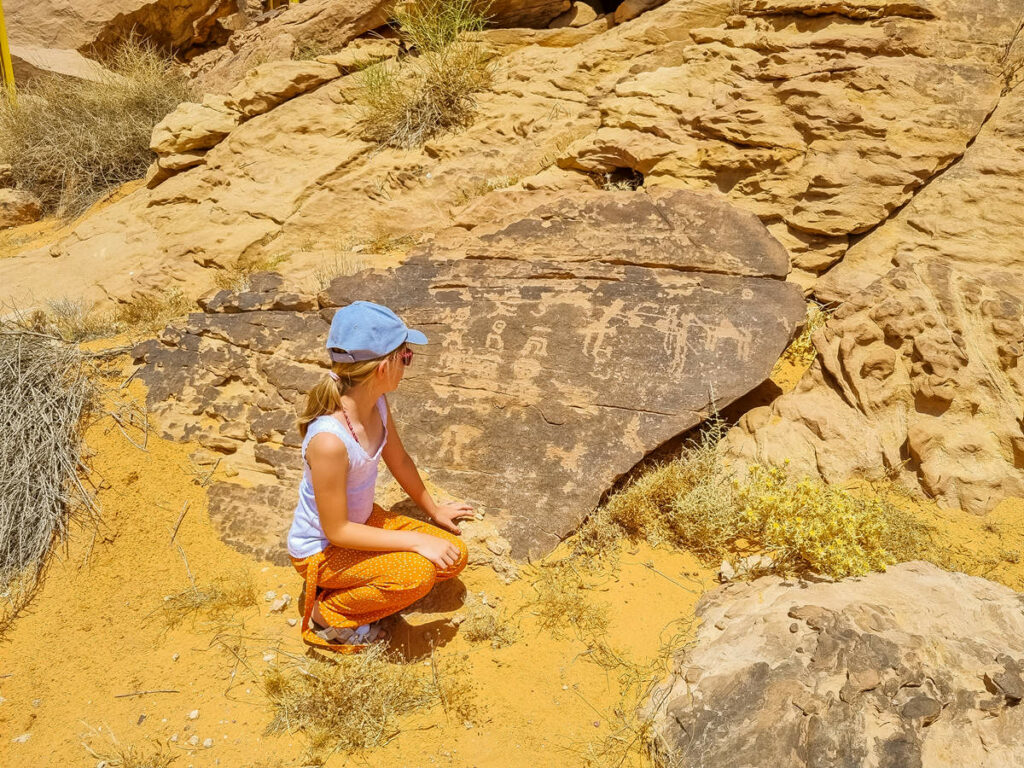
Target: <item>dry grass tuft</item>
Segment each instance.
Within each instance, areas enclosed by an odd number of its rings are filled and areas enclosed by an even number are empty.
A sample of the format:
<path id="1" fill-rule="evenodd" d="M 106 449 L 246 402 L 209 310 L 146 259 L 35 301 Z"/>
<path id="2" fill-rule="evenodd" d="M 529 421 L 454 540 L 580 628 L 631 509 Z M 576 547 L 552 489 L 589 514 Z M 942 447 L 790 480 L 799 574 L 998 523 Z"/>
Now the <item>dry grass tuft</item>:
<path id="1" fill-rule="evenodd" d="M 153 127 L 170 111 L 191 96 L 186 77 L 153 47 L 126 44 L 115 52 L 108 63 L 110 74 L 95 82 L 57 76 L 40 77 L 21 90 L 15 103 L 0 96 L 0 163 L 10 164 L 18 187 L 32 191 L 40 197 L 47 211 L 70 217 L 75 216 L 112 189 L 144 175 L 154 156 L 148 147 Z"/>
<path id="2" fill-rule="evenodd" d="M 477 110 L 477 94 L 490 86 L 493 74 L 490 54 L 476 43 L 465 39 L 464 34 L 482 30 L 486 22 L 486 10 L 478 0 L 423 0 L 422 2 L 401 4 L 395 10 L 394 22 L 405 46 L 416 52 L 398 61 L 388 60 L 369 67 L 361 72 L 361 96 L 366 112 L 364 120 L 366 135 L 381 144 L 399 148 L 416 148 L 439 134 L 469 125 Z"/>
<path id="3" fill-rule="evenodd" d="M 96 388 L 86 374 L 85 356 L 75 347 L 33 331 L 0 322 L 0 455 L 0 585 L 8 604 L 0 615 L 0 624 L 6 623 L 25 604 L 42 569 L 46 555 L 54 544 L 65 541 L 75 514 L 80 520 L 94 519 L 98 512 L 79 474 L 83 451 L 80 424 L 82 417 L 95 404 Z"/>
<path id="4" fill-rule="evenodd" d="M 542 564 L 537 578 L 532 585 L 537 593 L 537 598 L 533 605 L 542 628 L 558 633 L 564 628 L 571 627 L 580 638 L 585 640 L 606 635 L 608 619 L 606 607 L 592 604 L 587 596 L 588 588 L 583 575 L 571 558 Z"/>
<path id="5" fill-rule="evenodd" d="M 517 631 L 501 610 L 484 602 L 484 592 L 478 594 L 468 593 L 464 602 L 459 629 L 460 634 L 471 642 L 478 643 L 488 642 L 493 648 L 505 647 L 515 642 Z"/>
<path id="6" fill-rule="evenodd" d="M 816 302 L 812 301 L 807 304 L 804 329 L 798 337 L 786 348 L 780 359 L 786 361 L 792 365 L 804 367 L 809 366 L 816 356 L 816 349 L 812 340 L 814 333 L 826 323 L 832 312 Z"/>
<path id="7" fill-rule="evenodd" d="M 168 768 L 178 757 L 168 746 L 152 739 L 146 746 L 135 744 L 124 744 L 107 728 L 108 743 L 98 748 L 83 740 L 82 745 L 92 758 L 96 760 L 98 765 L 113 768 Z M 98 738 L 98 733 L 94 731 L 91 735 L 91 740 Z"/>
<path id="8" fill-rule="evenodd" d="M 643 474 L 611 498 L 582 528 L 575 552 L 592 557 L 606 551 L 619 536 L 645 537 L 655 544 L 665 542 L 690 551 L 711 564 L 734 552 L 763 552 L 773 560 L 769 571 L 783 574 L 815 572 L 838 578 L 882 570 L 888 565 L 925 556 L 931 547 L 931 530 L 893 502 L 888 489 L 853 491 L 827 485 L 819 480 L 790 478 L 783 469 L 752 466 L 745 477 L 733 478 L 716 460 L 715 446 L 722 433 L 722 425 L 713 423 L 701 439 L 687 447 L 679 458 Z"/>
<path id="9" fill-rule="evenodd" d="M 176 594 L 165 596 L 163 604 L 159 610 L 166 629 L 171 629 L 189 620 L 194 625 L 200 616 L 214 624 L 221 625 L 234 620 L 238 611 L 256 605 L 257 601 L 256 588 L 248 574 L 242 573 L 233 577 L 223 577 L 209 586 L 201 587 L 193 583 L 186 589 Z"/>
<path id="10" fill-rule="evenodd" d="M 163 329 L 170 321 L 196 309 L 195 303 L 186 297 L 180 289 L 171 288 L 160 294 L 145 294 L 129 302 L 118 305 L 114 313 L 114 321 L 120 330 L 127 330 L 156 333 Z"/>
<path id="11" fill-rule="evenodd" d="M 275 271 L 283 264 L 288 261 L 288 256 L 281 254 L 271 256 L 265 256 L 253 259 L 240 259 L 233 267 L 220 271 L 215 278 L 215 284 L 218 288 L 238 292 L 248 291 L 251 287 L 251 277 L 258 273 Z"/>
<path id="12" fill-rule="evenodd" d="M 260 683 L 274 710 L 274 718 L 266 731 L 274 733 L 302 730 L 308 736 L 310 756 L 320 761 L 333 751 L 351 751 L 385 744 L 399 732 L 397 721 L 402 716 L 434 704 L 439 698 L 434 682 L 410 665 L 405 665 L 390 659 L 382 647 L 376 644 L 362 653 L 341 655 L 329 660 L 316 656 L 302 657 L 268 668 Z"/>

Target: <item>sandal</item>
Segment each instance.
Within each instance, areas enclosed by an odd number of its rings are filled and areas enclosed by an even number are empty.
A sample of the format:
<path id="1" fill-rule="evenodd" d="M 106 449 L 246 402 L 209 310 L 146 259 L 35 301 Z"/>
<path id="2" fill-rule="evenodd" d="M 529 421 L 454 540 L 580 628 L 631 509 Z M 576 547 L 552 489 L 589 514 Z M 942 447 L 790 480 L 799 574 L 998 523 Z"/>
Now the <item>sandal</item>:
<path id="1" fill-rule="evenodd" d="M 385 635 L 377 622 L 352 628 L 326 627 L 319 625 L 316 621 L 311 621 L 314 634 L 329 644 L 336 646 L 347 646 L 353 649 L 362 649 L 375 642 L 385 640 Z"/>

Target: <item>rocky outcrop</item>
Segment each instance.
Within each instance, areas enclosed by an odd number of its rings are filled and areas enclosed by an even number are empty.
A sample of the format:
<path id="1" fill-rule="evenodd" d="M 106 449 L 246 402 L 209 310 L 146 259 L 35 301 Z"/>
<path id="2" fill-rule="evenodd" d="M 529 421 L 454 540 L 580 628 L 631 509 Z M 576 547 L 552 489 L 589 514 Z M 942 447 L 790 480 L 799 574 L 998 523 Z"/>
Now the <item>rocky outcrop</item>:
<path id="1" fill-rule="evenodd" d="M 696 613 L 702 619 L 695 646 L 675 659 L 676 670 L 665 686 L 655 692 L 650 708 L 655 720 L 652 748 L 661 766 L 696 765 L 712 768 L 743 766 L 884 766 L 944 768 L 1005 768 L 1024 765 L 1024 620 L 1020 595 L 1001 585 L 918 562 L 893 566 L 885 573 L 834 583 L 795 584 L 775 577 L 725 587 L 703 597 Z"/>
<path id="2" fill-rule="evenodd" d="M 205 92 L 224 92 L 234 87 L 253 67 L 266 62 L 288 60 L 297 52 L 300 45 L 308 49 L 338 50 L 358 36 L 386 24 L 393 4 L 390 0 L 349 0 L 343 3 L 332 0 L 308 0 L 302 3 L 288 6 L 269 20 L 253 28 L 234 33 L 224 45 L 194 58 L 190 64 L 198 88 Z"/>
<path id="3" fill-rule="evenodd" d="M 236 10 L 235 0 L 106 0 L 101 3 L 85 0 L 7 0 L 4 6 L 12 45 L 25 45 L 56 49 L 75 50 L 88 55 L 108 53 L 123 41 L 133 36 L 145 39 L 169 51 L 182 51 L 205 42 L 215 20 Z"/>
<path id="4" fill-rule="evenodd" d="M 721 449 L 726 460 L 741 465 L 756 462 L 787 466 L 793 474 L 817 476 L 838 484 L 852 478 L 879 479 L 891 473 L 945 506 L 983 514 L 1004 497 L 1024 495 L 1024 302 L 1021 270 L 989 271 L 983 279 L 945 260 L 926 257 L 914 260 L 907 256 L 903 264 L 840 307 L 814 338 L 818 358 L 793 392 L 746 414 L 725 439 Z"/>
<path id="5" fill-rule="evenodd" d="M 990 283 L 1001 273 L 1011 272 L 1018 283 L 1024 273 L 1024 208 L 1016 203 L 1024 191 L 1024 84 L 1017 84 L 1005 94 L 974 142 L 959 161 L 917 193 L 905 207 L 849 250 L 844 259 L 815 285 L 816 296 L 825 301 L 844 301 L 864 288 L 905 257 L 926 255 L 948 260 L 960 269 Z"/>
<path id="6" fill-rule="evenodd" d="M 0 229 L 34 222 L 40 218 L 42 210 L 40 200 L 34 195 L 26 191 L 14 189 L 0 188 Z"/>
<path id="7" fill-rule="evenodd" d="M 431 339 L 390 401 L 405 443 L 435 484 L 482 507 L 520 558 L 545 553 L 576 526 L 615 479 L 663 441 L 696 425 L 714 407 L 723 407 L 762 382 L 803 317 L 803 303 L 797 287 L 785 282 L 786 254 L 756 219 L 709 195 L 664 191 L 658 194 L 612 192 L 562 198 L 524 215 L 444 234 L 393 271 L 371 271 L 336 280 L 318 298 L 282 292 L 278 281 L 243 294 L 222 293 L 203 303 L 206 311 L 137 350 L 152 406 L 171 435 L 195 439 L 212 451 L 229 456 L 250 483 L 264 473 L 257 487 L 217 486 L 211 492 L 211 516 L 231 543 L 263 556 L 279 558 L 301 466 L 293 420 L 296 404 L 322 372 L 322 346 L 333 308 L 361 298 L 387 304 Z M 235 382 L 245 381 L 246 398 L 239 399 Z"/>
<path id="8" fill-rule="evenodd" d="M 393 235 L 434 233 L 453 223 L 477 197 L 494 189 L 559 190 L 624 183 L 715 190 L 759 216 L 790 253 L 791 279 L 815 291 L 818 277 L 842 259 L 854 237 L 856 253 L 868 250 L 901 205 L 907 214 L 944 181 L 972 165 L 971 154 L 1012 109 L 1011 95 L 1003 96 L 1019 14 L 1010 0 L 986 0 L 978 9 L 948 0 L 896 3 L 874 0 L 749 2 L 673 0 L 609 28 L 608 15 L 579 28 L 486 31 L 479 39 L 501 53 L 493 91 L 480 95 L 478 120 L 464 131 L 438 137 L 418 152 L 379 147 L 364 138 L 358 74 L 347 74 L 240 124 L 199 162 L 178 152 L 150 181 L 152 189 L 140 190 L 81 223 L 70 237 L 0 268 L 3 300 L 56 256 L 65 263 L 97 263 L 95 295 L 118 297 L 167 285 L 212 286 L 214 269 L 280 255 L 337 252 L 330 231 L 370 240 L 378 229 Z M 370 3 L 330 3 L 331 11 L 307 18 L 320 5 L 308 0 L 251 31 L 238 33 L 217 56 L 279 55 L 243 45 L 245 34 L 280 35 L 287 58 L 296 44 L 288 25 L 325 23 L 342 39 L 370 28 L 385 11 Z M 1022 191 L 1012 165 L 997 174 L 1001 199 L 1015 199 Z M 970 231 L 974 214 L 957 214 L 952 204 L 935 218 Z M 1003 132 L 999 158 L 1013 161 L 1012 134 Z M 251 67 L 252 59 L 240 60 L 228 81 L 232 87 Z M 994 220 L 988 231 L 1002 239 L 1013 225 L 1011 213 L 1006 231 Z"/>

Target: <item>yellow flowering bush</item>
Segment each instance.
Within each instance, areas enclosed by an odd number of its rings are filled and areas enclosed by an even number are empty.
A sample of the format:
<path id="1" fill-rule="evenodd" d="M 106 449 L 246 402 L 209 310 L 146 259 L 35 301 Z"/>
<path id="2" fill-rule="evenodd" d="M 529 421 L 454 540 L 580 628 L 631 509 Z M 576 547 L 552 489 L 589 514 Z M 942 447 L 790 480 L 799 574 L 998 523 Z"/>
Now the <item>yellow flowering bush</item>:
<path id="1" fill-rule="evenodd" d="M 886 494 L 854 492 L 809 479 L 795 480 L 784 469 L 752 466 L 744 478 L 733 478 L 718 464 L 714 447 L 722 429 L 717 428 L 702 440 L 689 446 L 680 457 L 638 476 L 597 511 L 581 530 L 576 549 L 586 556 L 601 552 L 617 536 L 644 537 L 655 544 L 667 541 L 713 564 L 734 552 L 763 552 L 772 558 L 771 570 L 778 573 L 817 572 L 837 579 L 883 569 L 888 565 L 925 556 L 930 540 L 929 530 L 910 513 L 893 504 Z"/>

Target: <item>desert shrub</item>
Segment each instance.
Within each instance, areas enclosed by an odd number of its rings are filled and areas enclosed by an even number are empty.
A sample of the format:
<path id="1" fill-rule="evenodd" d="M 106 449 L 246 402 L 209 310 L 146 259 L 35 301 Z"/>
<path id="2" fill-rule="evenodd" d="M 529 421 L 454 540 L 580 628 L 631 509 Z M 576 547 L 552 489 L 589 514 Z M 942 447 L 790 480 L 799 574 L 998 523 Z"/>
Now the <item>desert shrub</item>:
<path id="1" fill-rule="evenodd" d="M 489 86 L 492 78 L 490 55 L 478 44 L 465 38 L 463 34 L 482 30 L 486 22 L 485 9 L 477 0 L 424 0 L 416 3 L 401 4 L 396 8 L 394 20 L 403 43 L 415 53 L 398 60 L 388 60 L 367 68 L 360 73 L 361 98 L 365 108 L 364 126 L 368 137 L 384 145 L 402 148 L 415 147 L 446 131 L 468 126 L 475 114 L 478 93 Z"/>
<path id="2" fill-rule="evenodd" d="M 200 616 L 215 624 L 233 621 L 240 610 L 256 605 L 257 600 L 256 589 L 248 574 L 243 574 L 233 577 L 222 577 L 210 585 L 202 586 L 193 583 L 186 589 L 178 593 L 166 596 L 159 611 L 166 629 L 173 628 L 187 621 L 195 622 Z"/>
<path id="3" fill-rule="evenodd" d="M 599 553 L 618 534 L 647 538 L 656 543 L 667 541 L 713 564 L 735 551 L 756 551 L 768 554 L 773 562 L 768 571 L 786 573 L 816 572 L 837 578 L 886 569 L 887 565 L 923 556 L 930 548 L 930 530 L 910 513 L 892 502 L 887 492 L 846 490 L 815 479 L 795 479 L 785 469 L 752 466 L 744 476 L 732 477 L 716 459 L 714 446 L 721 431 L 718 426 L 674 460 L 641 475 L 614 496 L 585 524 L 577 551 L 583 555 Z"/>
<path id="4" fill-rule="evenodd" d="M 51 546 L 66 539 L 74 512 L 83 513 L 90 518 L 96 511 L 91 495 L 78 475 L 82 454 L 80 420 L 95 399 L 95 389 L 86 374 L 83 355 L 76 347 L 22 328 L 0 322 L 0 456 L 0 587 L 4 600 L 0 615 L 0 628 L 26 603 Z"/>
<path id="5" fill-rule="evenodd" d="M 384 744 L 398 732 L 398 717 L 438 702 L 438 693 L 431 679 L 419 673 L 415 667 L 393 662 L 380 645 L 373 645 L 362 653 L 339 655 L 330 660 L 310 656 L 270 667 L 261 679 L 261 685 L 274 710 L 274 717 L 267 730 L 270 734 L 302 729 L 308 737 L 310 753 L 316 755 L 336 750 L 350 751 Z"/>
<path id="6" fill-rule="evenodd" d="M 122 743 L 108 728 L 106 744 L 96 744 L 100 737 L 97 731 L 93 731 L 90 741 L 83 741 L 82 745 L 89 755 L 96 760 L 98 765 L 114 768 L 167 768 L 179 758 L 169 746 L 152 739 L 146 744 Z"/>
<path id="7" fill-rule="evenodd" d="M 170 111 L 191 95 L 187 79 L 152 47 L 126 44 L 113 53 L 108 63 L 110 72 L 95 82 L 53 75 L 37 78 L 20 90 L 16 102 L 0 97 L 0 163 L 11 164 L 17 185 L 38 195 L 48 211 L 74 217 L 105 193 L 128 181 L 142 177 L 155 155 L 148 148 L 153 127 Z"/>
<path id="8" fill-rule="evenodd" d="M 805 324 L 801 333 L 785 350 L 780 358 L 793 365 L 808 366 L 814 359 L 816 355 L 816 349 L 812 341 L 813 334 L 826 323 L 831 313 L 818 303 L 812 301 L 807 304 Z"/>
<path id="9" fill-rule="evenodd" d="M 589 588 L 584 578 L 571 557 L 542 565 L 537 578 L 532 585 L 538 595 L 533 605 L 541 627 L 557 632 L 564 628 L 570 628 L 582 639 L 589 640 L 606 634 L 608 622 L 607 609 L 588 600 Z"/>
<path id="10" fill-rule="evenodd" d="M 479 594 L 469 593 L 466 598 L 459 627 L 460 634 L 471 642 L 478 643 L 488 642 L 493 648 L 500 648 L 515 643 L 516 631 L 502 611 L 484 601 L 484 593 Z"/>
<path id="11" fill-rule="evenodd" d="M 196 308 L 195 303 L 188 299 L 179 288 L 170 288 L 159 294 L 147 293 L 128 302 L 118 305 L 114 313 L 114 322 L 119 330 L 133 330 L 154 333 L 165 327 L 168 322 Z"/>

